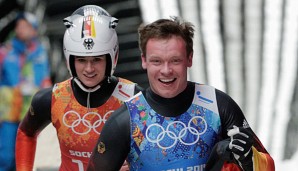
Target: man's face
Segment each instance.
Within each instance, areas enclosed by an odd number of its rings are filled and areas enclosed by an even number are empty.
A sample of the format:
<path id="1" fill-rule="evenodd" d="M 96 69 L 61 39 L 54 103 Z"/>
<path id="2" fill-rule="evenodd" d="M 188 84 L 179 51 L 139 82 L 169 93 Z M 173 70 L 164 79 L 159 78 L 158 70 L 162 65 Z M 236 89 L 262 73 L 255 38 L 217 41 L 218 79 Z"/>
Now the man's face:
<path id="1" fill-rule="evenodd" d="M 93 57 L 94 56 L 86 57 L 75 57 L 75 69 L 78 77 L 81 82 L 86 86 L 91 88 L 97 85 L 105 78 L 106 63 L 106 55 L 101 55 L 103 56 L 99 56 Z"/>
<path id="2" fill-rule="evenodd" d="M 176 96 L 180 93 L 186 88 L 187 84 L 187 69 L 192 66 L 192 54 L 189 56 L 187 56 L 186 47 L 184 40 L 180 37 L 174 36 L 169 39 L 151 39 L 147 42 L 146 51 L 146 56 L 142 55 L 142 67 L 147 70 L 148 77 L 151 89 L 157 94 L 165 98 L 172 98 Z"/>
<path id="3" fill-rule="evenodd" d="M 37 32 L 34 28 L 33 28 L 31 24 L 24 19 L 21 19 L 17 21 L 15 29 L 16 36 L 22 41 L 26 42 L 32 40 L 35 36 L 36 38 Z"/>

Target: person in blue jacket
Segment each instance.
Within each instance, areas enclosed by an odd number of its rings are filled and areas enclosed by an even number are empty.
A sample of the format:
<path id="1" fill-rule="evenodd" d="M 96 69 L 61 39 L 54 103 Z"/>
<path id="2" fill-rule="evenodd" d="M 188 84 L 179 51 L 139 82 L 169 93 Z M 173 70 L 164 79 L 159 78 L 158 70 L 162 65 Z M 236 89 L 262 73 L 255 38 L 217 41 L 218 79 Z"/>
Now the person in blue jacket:
<path id="1" fill-rule="evenodd" d="M 15 170 L 15 144 L 16 134 L 18 126 L 30 104 L 31 98 L 36 91 L 42 88 L 50 87 L 52 85 L 50 77 L 49 58 L 46 49 L 39 40 L 38 31 L 38 20 L 34 14 L 27 12 L 20 12 L 16 17 L 16 23 L 13 37 L 6 42 L 1 48 L 0 74 L 0 171 L 8 171 Z"/>

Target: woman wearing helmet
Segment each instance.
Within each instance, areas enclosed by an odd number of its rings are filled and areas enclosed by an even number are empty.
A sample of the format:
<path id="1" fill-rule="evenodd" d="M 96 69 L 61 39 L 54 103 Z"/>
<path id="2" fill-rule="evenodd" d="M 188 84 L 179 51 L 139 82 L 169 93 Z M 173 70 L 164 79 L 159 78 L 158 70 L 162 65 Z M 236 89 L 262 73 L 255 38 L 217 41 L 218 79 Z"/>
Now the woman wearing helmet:
<path id="1" fill-rule="evenodd" d="M 60 147 L 61 155 L 61 160 L 60 171 L 81 171 L 86 170 L 89 158 L 99 136 L 102 128 L 104 124 L 112 112 L 120 107 L 124 101 L 131 97 L 142 89 L 137 84 L 125 79 L 112 76 L 117 63 L 118 53 L 118 38 L 115 30 L 118 20 L 110 16 L 109 13 L 99 6 L 91 5 L 86 5 L 76 10 L 71 16 L 64 19 L 64 23 L 67 28 L 64 35 L 64 52 L 71 78 L 56 84 L 51 88 L 42 90 L 35 94 L 26 116 L 19 126 L 17 138 L 16 151 L 16 158 L 17 170 L 32 170 L 37 138 L 38 134 L 51 122 L 56 129 Z"/>

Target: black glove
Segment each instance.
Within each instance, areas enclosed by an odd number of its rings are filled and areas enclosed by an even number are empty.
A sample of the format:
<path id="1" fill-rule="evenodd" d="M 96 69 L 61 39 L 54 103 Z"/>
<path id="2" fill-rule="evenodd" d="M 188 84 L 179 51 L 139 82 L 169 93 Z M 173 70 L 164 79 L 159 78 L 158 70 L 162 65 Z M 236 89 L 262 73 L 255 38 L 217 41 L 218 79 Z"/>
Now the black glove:
<path id="1" fill-rule="evenodd" d="M 229 149 L 230 138 L 228 139 L 227 139 L 220 141 L 213 146 L 215 147 L 213 147 L 208 160 L 206 164 L 205 170 L 208 171 L 217 171 L 221 170 L 222 166 L 223 166 L 224 162 L 234 162 L 234 159 L 232 153 Z"/>
<path id="2" fill-rule="evenodd" d="M 240 166 L 247 165 L 251 165 L 252 163 L 252 154 L 253 137 L 249 129 L 242 127 L 233 126 L 233 129 L 230 129 L 228 132 L 228 136 L 230 136 L 231 140 L 229 144 L 229 148 L 231 152 L 232 152 L 235 159 L 239 162 Z"/>

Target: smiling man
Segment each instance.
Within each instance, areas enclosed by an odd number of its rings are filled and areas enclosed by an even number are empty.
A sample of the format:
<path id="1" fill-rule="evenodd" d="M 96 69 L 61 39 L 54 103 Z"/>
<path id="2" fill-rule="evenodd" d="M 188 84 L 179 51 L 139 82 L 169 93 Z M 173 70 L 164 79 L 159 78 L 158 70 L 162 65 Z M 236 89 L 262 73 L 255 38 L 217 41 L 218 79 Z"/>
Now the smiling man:
<path id="1" fill-rule="evenodd" d="M 152 39 L 148 40 L 147 45 L 147 52 L 151 52 L 146 55 L 147 56 L 142 56 L 142 64 L 143 68 L 147 70 L 150 86 L 153 92 L 165 98 L 172 98 L 176 96 L 182 92 L 187 86 L 187 68 L 192 66 L 192 54 L 189 55 L 189 58 L 186 58 L 187 52 L 185 48 L 185 44 L 182 38 L 178 36 L 174 36 L 168 40 Z"/>
<path id="2" fill-rule="evenodd" d="M 171 19 L 161 19 L 147 25 L 140 25 L 139 30 L 139 44 L 141 52 L 142 66 L 147 71 L 150 87 L 126 101 L 125 105 L 113 113 L 103 128 L 101 135 L 89 161 L 88 171 L 118 171 L 126 158 L 132 171 L 139 170 L 139 171 L 194 170 L 198 171 L 211 170 L 217 171 L 221 170 L 232 171 L 242 170 L 269 171 L 274 170 L 274 161 L 249 126 L 240 108 L 230 96 L 210 86 L 187 81 L 187 69 L 192 66 L 194 29 L 191 23 L 182 21 L 177 18 Z"/>

